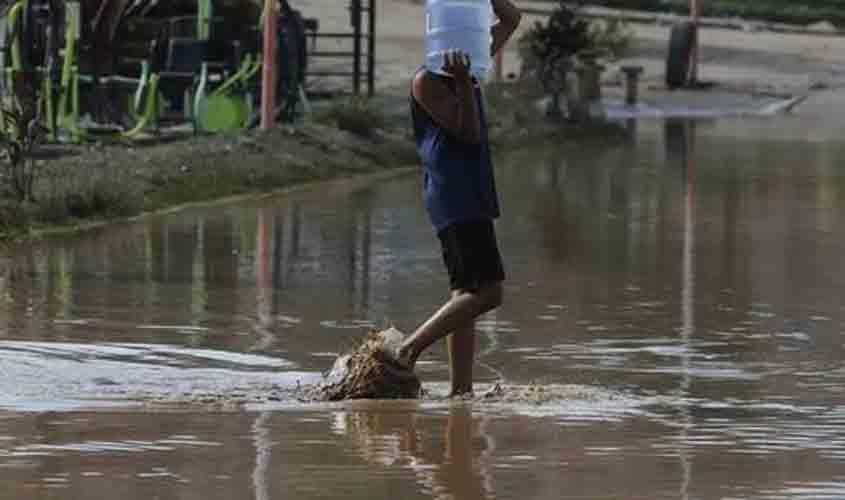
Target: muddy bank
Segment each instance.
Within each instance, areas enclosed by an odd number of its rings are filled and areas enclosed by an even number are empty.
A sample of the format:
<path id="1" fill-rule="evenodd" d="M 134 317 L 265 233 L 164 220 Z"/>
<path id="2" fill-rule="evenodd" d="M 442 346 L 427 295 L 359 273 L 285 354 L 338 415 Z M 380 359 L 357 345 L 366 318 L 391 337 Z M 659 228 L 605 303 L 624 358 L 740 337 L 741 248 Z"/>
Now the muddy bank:
<path id="1" fill-rule="evenodd" d="M 45 145 L 37 152 L 35 202 L 19 204 L 4 201 L 0 215 L 0 233 L 6 239 L 23 239 L 51 233 L 73 230 L 94 223 L 130 217 L 188 203 L 214 200 L 238 195 L 267 193 L 303 183 L 373 173 L 406 167 L 416 161 L 413 145 L 404 129 L 374 130 L 368 135 L 353 134 L 331 126 L 310 123 L 292 127 L 278 127 L 268 132 L 254 131 L 236 135 L 204 136 L 177 136 L 164 141 L 141 143 L 99 143 L 80 145 Z"/>

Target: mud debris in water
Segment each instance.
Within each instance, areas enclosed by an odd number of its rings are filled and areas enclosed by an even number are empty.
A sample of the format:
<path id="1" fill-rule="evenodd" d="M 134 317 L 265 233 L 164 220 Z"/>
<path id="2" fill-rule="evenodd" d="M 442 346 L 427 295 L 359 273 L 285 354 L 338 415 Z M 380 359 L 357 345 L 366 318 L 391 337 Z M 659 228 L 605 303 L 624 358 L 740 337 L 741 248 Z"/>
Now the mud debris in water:
<path id="1" fill-rule="evenodd" d="M 337 358 L 331 371 L 318 391 L 317 398 L 326 401 L 336 401 L 352 399 L 414 399 L 419 397 L 421 387 L 420 378 L 394 361 L 393 354 L 404 339 L 404 334 L 393 327 L 380 332 L 371 332 L 350 352 L 342 355 Z"/>
<path id="2" fill-rule="evenodd" d="M 601 388 L 581 385 L 567 384 L 550 384 L 506 385 L 497 383 L 482 393 L 478 394 L 472 398 L 473 402 L 480 403 L 516 403 L 541 405 L 566 401 L 597 401 L 612 400 L 623 395 Z"/>

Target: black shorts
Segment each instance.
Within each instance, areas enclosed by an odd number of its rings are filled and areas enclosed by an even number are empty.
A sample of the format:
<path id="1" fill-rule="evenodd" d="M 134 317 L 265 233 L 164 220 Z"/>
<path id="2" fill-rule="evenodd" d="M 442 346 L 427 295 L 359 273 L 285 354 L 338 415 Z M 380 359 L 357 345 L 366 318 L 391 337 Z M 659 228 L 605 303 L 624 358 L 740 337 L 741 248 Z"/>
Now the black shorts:
<path id="1" fill-rule="evenodd" d="M 503 281 L 505 277 L 502 261 L 496 239 L 494 225 L 492 220 L 475 220 L 455 223 L 438 232 L 438 236 L 441 242 L 443 257 L 449 275 L 451 290 L 459 290 L 476 291 L 484 285 Z"/>

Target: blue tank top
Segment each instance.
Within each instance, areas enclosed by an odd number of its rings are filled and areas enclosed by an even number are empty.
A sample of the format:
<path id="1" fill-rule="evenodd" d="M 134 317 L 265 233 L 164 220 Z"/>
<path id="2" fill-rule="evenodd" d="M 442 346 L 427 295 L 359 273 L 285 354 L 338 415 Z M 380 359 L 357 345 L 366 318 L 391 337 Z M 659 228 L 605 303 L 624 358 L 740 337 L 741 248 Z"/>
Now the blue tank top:
<path id="1" fill-rule="evenodd" d="M 434 121 L 411 95 L 411 108 L 417 151 L 423 167 L 423 182 L 425 206 L 432 224 L 438 232 L 457 222 L 481 219 L 494 219 L 500 216 L 498 199 L 489 147 L 487 121 L 480 87 L 476 82 L 474 92 L 479 112 L 481 139 L 480 144 L 472 144 L 458 139 Z M 454 81 L 450 78 L 429 72 L 428 75 L 443 80 L 454 93 Z"/>

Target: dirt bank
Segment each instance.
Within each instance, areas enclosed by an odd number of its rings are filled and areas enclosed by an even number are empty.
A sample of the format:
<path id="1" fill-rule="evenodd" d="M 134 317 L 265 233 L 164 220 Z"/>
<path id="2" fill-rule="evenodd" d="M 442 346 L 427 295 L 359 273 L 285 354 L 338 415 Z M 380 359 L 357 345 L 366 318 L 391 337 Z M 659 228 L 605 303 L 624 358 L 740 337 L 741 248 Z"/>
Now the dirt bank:
<path id="1" fill-rule="evenodd" d="M 401 129 L 373 131 L 370 136 L 360 136 L 327 125 L 308 124 L 295 127 L 280 127 L 268 132 L 253 131 L 237 135 L 183 137 L 161 143 L 141 144 L 88 144 L 80 146 L 46 146 L 39 151 L 36 202 L 21 205 L 5 203 L 0 223 L 7 239 L 33 236 L 63 229 L 71 230 L 101 220 L 124 218 L 181 204 L 222 198 L 240 194 L 269 192 L 304 182 L 364 174 L 405 167 L 416 161 L 412 143 Z"/>

